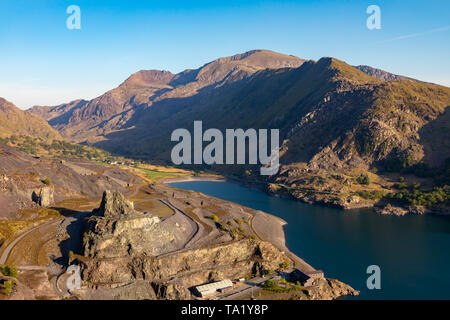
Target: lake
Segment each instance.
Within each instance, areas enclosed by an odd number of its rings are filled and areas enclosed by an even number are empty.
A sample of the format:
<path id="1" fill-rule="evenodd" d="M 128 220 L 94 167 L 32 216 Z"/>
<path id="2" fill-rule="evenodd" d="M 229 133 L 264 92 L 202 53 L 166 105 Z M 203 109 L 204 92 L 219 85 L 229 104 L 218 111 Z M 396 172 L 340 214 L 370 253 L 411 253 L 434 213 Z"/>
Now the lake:
<path id="1" fill-rule="evenodd" d="M 290 250 L 317 269 L 323 269 L 326 277 L 338 279 L 361 291 L 360 299 L 450 299 L 450 217 L 438 216 L 420 216 L 410 215 L 402 217 L 378 215 L 371 209 L 358 209 L 349 211 L 306 204 L 291 200 L 273 197 L 261 192 L 232 183 L 215 181 L 190 181 L 169 184 L 177 188 L 196 191 L 269 213 L 284 219 L 288 223 L 285 227 L 286 245 Z M 366 283 L 369 276 L 366 272 L 369 265 L 378 265 L 381 270 L 381 290 L 368 290 Z"/>

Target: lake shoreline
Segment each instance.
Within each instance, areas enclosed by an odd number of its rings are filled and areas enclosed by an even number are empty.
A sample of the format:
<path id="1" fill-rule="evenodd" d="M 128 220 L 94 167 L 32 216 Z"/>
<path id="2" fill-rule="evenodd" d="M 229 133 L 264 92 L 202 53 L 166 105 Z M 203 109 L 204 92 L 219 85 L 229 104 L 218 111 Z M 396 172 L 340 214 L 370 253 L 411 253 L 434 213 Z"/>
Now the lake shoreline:
<path id="1" fill-rule="evenodd" d="M 260 240 L 270 243 L 279 249 L 285 256 L 291 260 L 293 267 L 307 273 L 312 272 L 323 271 L 315 268 L 288 248 L 286 241 L 286 234 L 285 227 L 287 226 L 288 222 L 282 218 L 268 212 L 252 208 L 233 201 L 228 200 L 218 197 L 200 192 L 202 196 L 220 199 L 222 201 L 228 202 L 233 204 L 253 211 L 253 217 L 251 220 L 251 225 L 253 230 Z M 172 179 L 164 179 L 164 181 L 160 181 L 167 187 L 180 189 L 193 192 L 194 194 L 190 194 L 190 197 L 195 197 L 195 192 L 197 191 L 187 188 L 184 189 L 180 187 L 173 186 L 174 183 L 193 182 L 215 182 L 228 183 L 248 188 L 250 188 L 237 181 L 221 177 L 179 177 Z M 342 282 L 342 288 L 348 288 L 349 295 L 358 295 L 359 292 L 348 285 Z M 327 277 L 325 272 L 325 279 L 328 281 L 336 281 L 341 282 L 337 280 L 333 280 Z M 258 188 L 252 188 L 253 190 L 262 191 Z M 271 196 L 264 192 L 263 192 L 266 196 Z"/>
<path id="2" fill-rule="evenodd" d="M 313 267 L 304 260 L 293 253 L 286 245 L 286 237 L 284 227 L 288 224 L 285 220 L 273 214 L 259 210 L 255 210 L 256 212 L 252 222 L 253 229 L 260 239 L 267 241 L 275 245 L 287 254 L 286 255 L 303 271 L 318 271 Z M 175 183 L 209 181 L 210 182 L 224 182 L 238 185 L 255 190 L 265 192 L 262 190 L 254 186 L 252 188 L 249 186 L 239 182 L 239 181 L 223 177 L 187 177 L 169 178 L 165 179 L 161 182 L 168 186 L 173 187 L 169 184 Z M 237 203 L 231 202 L 237 205 L 241 205 Z M 210 196 L 206 194 L 206 196 L 212 197 Z M 226 201 L 228 200 L 220 199 Z"/>

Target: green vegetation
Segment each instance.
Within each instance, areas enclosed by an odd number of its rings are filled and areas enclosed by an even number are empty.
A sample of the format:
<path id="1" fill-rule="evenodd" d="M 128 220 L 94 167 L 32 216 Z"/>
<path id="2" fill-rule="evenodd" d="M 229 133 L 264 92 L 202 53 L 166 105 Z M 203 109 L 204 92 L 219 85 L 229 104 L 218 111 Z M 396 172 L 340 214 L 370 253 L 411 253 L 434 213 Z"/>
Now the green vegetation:
<path id="1" fill-rule="evenodd" d="M 381 190 L 375 190 L 371 191 L 364 190 L 356 192 L 356 193 L 358 196 L 364 199 L 371 200 L 379 200 L 383 198 L 386 194 L 386 192 Z"/>
<path id="2" fill-rule="evenodd" d="M 406 168 L 413 166 L 414 162 L 413 164 L 412 156 L 408 154 L 403 156 L 398 156 L 384 161 L 384 167 L 383 169 L 388 172 L 399 172 Z"/>
<path id="3" fill-rule="evenodd" d="M 274 280 L 276 281 L 269 280 L 265 281 L 264 286 L 264 290 L 280 293 L 293 291 L 302 290 L 302 286 L 298 283 L 294 284 L 289 282 L 284 279 L 282 280 Z M 282 286 L 279 285 L 281 284 Z"/>
<path id="4" fill-rule="evenodd" d="M 359 184 L 364 185 L 369 185 L 370 183 L 370 179 L 368 175 L 366 174 L 361 174 L 360 176 L 356 178 L 356 180 Z"/>
<path id="5" fill-rule="evenodd" d="M 16 278 L 17 278 L 18 274 L 18 271 L 16 266 L 14 265 L 9 266 L 5 265 L 0 265 L 0 273 L 1 273 L 5 276 Z"/>
<path id="6" fill-rule="evenodd" d="M 386 199 L 395 202 L 406 205 L 421 206 L 426 206 L 428 207 L 442 205 L 450 205 L 450 187 L 446 185 L 447 186 L 441 187 L 436 187 L 429 191 L 420 190 L 420 185 L 416 185 L 409 188 L 402 188 L 399 192 L 389 193 L 386 197 Z"/>
<path id="7" fill-rule="evenodd" d="M 51 184 L 51 180 L 48 178 L 44 179 L 43 178 L 42 183 L 44 183 L 46 185 L 50 185 Z"/>
<path id="8" fill-rule="evenodd" d="M 142 168 L 137 168 L 144 173 L 147 178 L 151 180 L 155 180 L 163 178 L 169 176 L 173 176 L 178 174 L 171 172 L 166 172 L 150 170 Z"/>
<path id="9" fill-rule="evenodd" d="M 218 216 L 214 214 L 211 215 L 207 217 L 217 223 L 219 220 Z"/>
<path id="10" fill-rule="evenodd" d="M 7 296 L 10 296 L 12 292 L 14 287 L 17 283 L 16 280 L 10 279 L 3 282 L 5 283 L 1 284 L 0 283 L 0 288 L 3 289 L 3 293 Z"/>
<path id="11" fill-rule="evenodd" d="M 108 152 L 88 146 L 81 145 L 59 140 L 54 140 L 50 143 L 40 138 L 35 138 L 27 136 L 19 136 L 13 135 L 8 138 L 1 138 L 0 143 L 9 144 L 26 153 L 33 156 L 47 156 L 57 158 L 67 158 L 90 159 L 105 159 L 111 156 Z"/>
<path id="12" fill-rule="evenodd" d="M 284 269 L 289 268 L 290 265 L 289 262 L 285 261 L 280 264 L 280 268 Z"/>
<path id="13" fill-rule="evenodd" d="M 251 234 L 249 237 L 249 239 L 256 240 L 254 241 L 258 240 L 258 238 L 255 234 Z"/>

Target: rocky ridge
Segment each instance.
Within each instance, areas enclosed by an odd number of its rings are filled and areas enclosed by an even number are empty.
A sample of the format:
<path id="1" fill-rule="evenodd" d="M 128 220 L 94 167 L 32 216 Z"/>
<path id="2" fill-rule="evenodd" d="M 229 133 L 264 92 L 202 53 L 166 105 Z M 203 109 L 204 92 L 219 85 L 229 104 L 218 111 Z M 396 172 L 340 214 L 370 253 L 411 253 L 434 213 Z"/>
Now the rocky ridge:
<path id="1" fill-rule="evenodd" d="M 175 239 L 170 230 L 166 229 L 160 225 L 160 219 L 156 216 L 146 213 L 142 213 L 135 210 L 132 202 L 127 201 L 122 194 L 116 191 L 104 191 L 103 198 L 100 207 L 94 210 L 93 215 L 87 222 L 87 232 L 84 237 L 84 255 L 88 257 L 101 258 L 115 258 L 128 255 L 133 256 L 144 253 L 149 255 L 156 256 L 170 251 L 175 248 L 170 243 Z"/>

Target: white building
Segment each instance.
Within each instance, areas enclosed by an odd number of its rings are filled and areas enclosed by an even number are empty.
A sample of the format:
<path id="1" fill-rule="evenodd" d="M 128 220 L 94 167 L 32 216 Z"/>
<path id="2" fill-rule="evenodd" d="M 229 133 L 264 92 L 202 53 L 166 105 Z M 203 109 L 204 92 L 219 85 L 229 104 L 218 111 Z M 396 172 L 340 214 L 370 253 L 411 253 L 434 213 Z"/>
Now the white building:
<path id="1" fill-rule="evenodd" d="M 227 279 L 221 281 L 207 284 L 198 286 L 196 287 L 195 288 L 200 297 L 205 297 L 217 293 L 217 291 L 222 290 L 228 289 L 233 287 L 233 284 L 231 280 Z"/>

